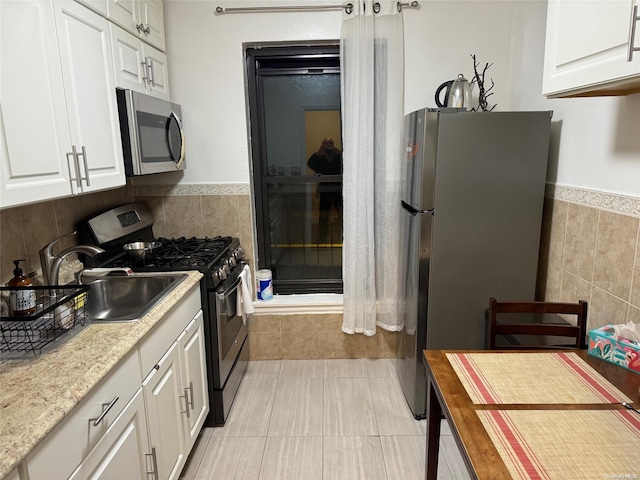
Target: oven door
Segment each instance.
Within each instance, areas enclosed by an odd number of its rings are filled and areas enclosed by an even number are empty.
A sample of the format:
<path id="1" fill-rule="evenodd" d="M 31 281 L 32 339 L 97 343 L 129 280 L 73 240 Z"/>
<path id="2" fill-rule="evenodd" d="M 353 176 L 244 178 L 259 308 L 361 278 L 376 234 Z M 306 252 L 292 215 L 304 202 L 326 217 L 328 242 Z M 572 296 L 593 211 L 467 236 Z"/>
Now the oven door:
<path id="1" fill-rule="evenodd" d="M 241 279 L 237 278 L 234 282 L 215 293 L 217 333 L 218 340 L 217 350 L 219 370 L 219 375 L 214 375 L 214 387 L 219 389 L 223 387 L 237 357 L 247 335 L 247 327 L 243 324 L 242 316 L 237 314 L 236 309 Z"/>

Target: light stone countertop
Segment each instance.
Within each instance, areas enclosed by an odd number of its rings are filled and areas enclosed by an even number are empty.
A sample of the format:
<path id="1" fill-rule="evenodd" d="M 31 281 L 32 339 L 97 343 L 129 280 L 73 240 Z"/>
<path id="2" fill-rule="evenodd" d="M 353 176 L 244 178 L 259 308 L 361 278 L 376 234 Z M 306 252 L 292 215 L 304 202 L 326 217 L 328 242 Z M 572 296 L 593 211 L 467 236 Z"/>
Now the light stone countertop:
<path id="1" fill-rule="evenodd" d="M 0 363 L 0 480 L 10 473 L 56 425 L 68 415 L 73 409 L 138 343 L 190 290 L 199 284 L 202 274 L 196 271 L 184 272 L 190 274 L 183 281 L 140 320 L 133 323 L 111 323 L 91 324 L 67 342 L 48 353 L 26 360 L 8 360 Z"/>

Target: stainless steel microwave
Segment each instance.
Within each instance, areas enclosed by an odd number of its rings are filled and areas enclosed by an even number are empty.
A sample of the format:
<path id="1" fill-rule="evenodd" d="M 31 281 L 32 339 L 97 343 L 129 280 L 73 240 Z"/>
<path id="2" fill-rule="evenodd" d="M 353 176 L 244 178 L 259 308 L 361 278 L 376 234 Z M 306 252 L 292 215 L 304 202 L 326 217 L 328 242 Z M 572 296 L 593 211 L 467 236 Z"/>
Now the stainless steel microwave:
<path id="1" fill-rule="evenodd" d="M 116 89 L 126 174 L 132 176 L 175 171 L 185 169 L 185 138 L 181 118 L 181 109 L 180 105 L 127 89 Z"/>

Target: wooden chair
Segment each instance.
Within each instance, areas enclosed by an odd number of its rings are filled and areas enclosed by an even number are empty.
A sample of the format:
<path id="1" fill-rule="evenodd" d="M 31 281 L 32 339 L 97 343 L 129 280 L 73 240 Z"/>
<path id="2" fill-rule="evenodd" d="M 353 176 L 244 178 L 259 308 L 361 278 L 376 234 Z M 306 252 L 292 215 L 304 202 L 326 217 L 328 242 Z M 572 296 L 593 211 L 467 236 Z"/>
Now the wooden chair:
<path id="1" fill-rule="evenodd" d="M 539 302 L 498 302 L 495 298 L 491 298 L 489 307 L 487 311 L 488 329 L 488 336 L 487 345 L 490 350 L 501 349 L 582 349 L 586 348 L 587 308 L 587 302 L 582 300 L 577 303 Z M 558 315 L 575 315 L 577 319 L 575 326 Z M 505 337 L 510 343 L 497 345 L 496 337 Z M 556 341 L 549 342 L 546 337 L 556 337 Z M 540 342 L 541 337 L 545 339 L 544 343 Z M 501 322 L 498 317 L 502 318 Z"/>

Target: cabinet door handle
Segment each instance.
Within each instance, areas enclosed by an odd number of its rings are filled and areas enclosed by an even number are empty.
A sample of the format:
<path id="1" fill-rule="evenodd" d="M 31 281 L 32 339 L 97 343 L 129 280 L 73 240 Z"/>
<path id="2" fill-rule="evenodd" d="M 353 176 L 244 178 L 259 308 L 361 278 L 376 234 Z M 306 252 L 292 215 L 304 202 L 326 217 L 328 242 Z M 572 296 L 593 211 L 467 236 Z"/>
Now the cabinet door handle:
<path id="1" fill-rule="evenodd" d="M 143 69 L 143 73 L 142 80 L 147 83 L 149 83 L 149 74 L 147 62 L 147 61 L 148 56 L 141 64 Z"/>
<path id="2" fill-rule="evenodd" d="M 179 396 L 180 399 L 184 398 L 185 400 L 185 409 L 183 412 L 181 409 L 181 413 L 186 413 L 188 419 L 190 416 L 189 402 L 188 395 L 189 389 L 185 387 L 183 390 L 184 390 L 184 395 Z"/>
<path id="3" fill-rule="evenodd" d="M 83 177 L 79 177 L 80 181 L 85 180 L 88 187 L 90 184 L 89 171 L 85 145 L 81 147 L 82 153 L 78 153 L 75 155 L 80 156 L 84 157 L 83 158 L 83 162 L 85 171 L 85 176 Z"/>
<path id="4" fill-rule="evenodd" d="M 147 35 L 151 34 L 150 33 L 150 28 L 147 24 L 146 28 L 145 25 L 142 23 L 136 25 L 136 28 L 139 33 L 144 33 Z"/>
<path id="5" fill-rule="evenodd" d="M 150 58 L 148 56 L 146 60 L 148 72 L 148 78 L 151 84 L 151 86 L 155 87 L 156 86 L 155 81 L 154 69 L 153 64 L 153 60 Z"/>
<path id="6" fill-rule="evenodd" d="M 93 421 L 93 426 L 97 427 L 101 422 L 105 416 L 115 404 L 119 399 L 117 395 L 111 402 L 107 404 L 103 404 L 103 410 L 101 414 Z"/>
<path id="7" fill-rule="evenodd" d="M 158 470 L 157 459 L 156 448 L 152 446 L 152 452 L 149 454 L 145 453 L 145 456 L 151 456 L 152 462 L 152 470 L 147 470 L 146 473 L 149 474 L 153 474 L 155 479 L 156 480 L 160 479 L 159 478 L 159 474 Z"/>
<path id="8" fill-rule="evenodd" d="M 191 410 L 194 410 L 194 406 L 193 387 L 193 383 L 194 382 L 190 381 L 189 388 L 189 394 L 190 392 L 189 399 L 190 399 L 189 404 L 191 408 Z"/>
<path id="9" fill-rule="evenodd" d="M 72 152 L 67 152 L 66 155 L 68 167 L 69 175 L 69 180 L 72 189 L 73 187 L 73 182 L 76 180 L 77 186 L 80 190 L 81 184 L 79 178 L 78 165 L 77 160 L 76 149 L 75 145 L 72 145 Z M 75 163 L 74 164 L 74 170 L 75 176 L 72 176 L 71 167 L 71 162 Z"/>
<path id="10" fill-rule="evenodd" d="M 635 39 L 636 27 L 639 20 L 640 20 L 640 16 L 638 14 L 638 5 L 634 5 L 632 13 L 630 31 L 629 36 L 627 61 L 631 62 L 633 58 L 633 51 L 640 51 L 640 47 L 634 47 Z"/>

